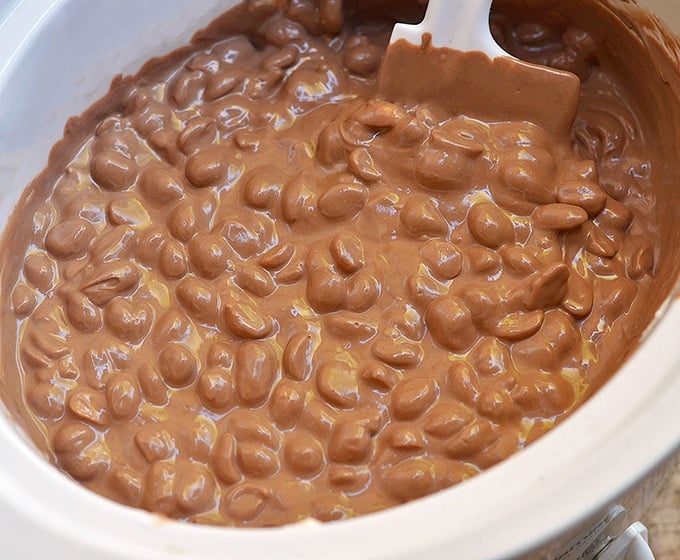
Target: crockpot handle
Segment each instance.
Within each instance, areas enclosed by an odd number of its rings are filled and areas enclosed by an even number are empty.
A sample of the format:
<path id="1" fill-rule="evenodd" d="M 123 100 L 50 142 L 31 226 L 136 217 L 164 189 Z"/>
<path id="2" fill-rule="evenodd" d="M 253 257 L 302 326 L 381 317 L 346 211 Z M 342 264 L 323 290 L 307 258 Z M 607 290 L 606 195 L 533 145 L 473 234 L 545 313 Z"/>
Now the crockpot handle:
<path id="1" fill-rule="evenodd" d="M 631 525 L 616 539 L 609 544 L 600 554 L 596 556 L 596 560 L 655 560 L 654 555 L 648 543 L 648 529 L 640 522 L 636 522 Z"/>

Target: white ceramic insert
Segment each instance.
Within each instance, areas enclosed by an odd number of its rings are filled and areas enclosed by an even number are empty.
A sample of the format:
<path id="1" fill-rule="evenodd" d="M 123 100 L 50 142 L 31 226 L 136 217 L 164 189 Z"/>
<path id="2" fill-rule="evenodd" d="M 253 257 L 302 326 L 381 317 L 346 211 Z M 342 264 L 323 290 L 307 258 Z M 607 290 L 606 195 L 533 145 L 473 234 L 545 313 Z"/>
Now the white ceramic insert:
<path id="1" fill-rule="evenodd" d="M 45 461 L 0 408 L 0 558 L 10 560 L 48 558 L 113 560 L 310 559 L 460 559 L 507 558 L 531 553 L 534 558 L 550 558 L 580 528 L 589 526 L 624 495 L 644 494 L 644 481 L 680 449 L 680 299 L 671 299 L 642 346 L 608 384 L 567 421 L 526 450 L 472 480 L 422 500 L 376 514 L 334 524 L 307 523 L 275 529 L 224 529 L 181 524 L 113 503 L 82 488 Z M 44 167 L 50 146 L 60 138 L 67 117 L 79 113 L 107 91 L 111 79 L 117 72 L 132 73 L 146 60 L 187 42 L 194 31 L 237 2 L 228 0 L 0 0 L 0 73 L 0 224 L 4 224 L 25 185 Z M 667 16 L 676 16 L 680 28 L 680 7 L 675 0 L 646 2 Z"/>

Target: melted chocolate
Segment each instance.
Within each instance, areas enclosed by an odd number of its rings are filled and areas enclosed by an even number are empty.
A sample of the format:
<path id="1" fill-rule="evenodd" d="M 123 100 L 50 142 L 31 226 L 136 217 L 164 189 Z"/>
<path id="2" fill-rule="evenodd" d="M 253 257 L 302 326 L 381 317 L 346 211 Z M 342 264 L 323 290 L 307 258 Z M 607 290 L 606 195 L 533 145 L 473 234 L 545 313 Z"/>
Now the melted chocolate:
<path id="1" fill-rule="evenodd" d="M 394 2 L 368 13 L 330 1 L 290 1 L 280 10 L 252 1 L 218 21 L 189 47 L 145 68 L 137 77 L 119 81 L 109 97 L 70 129 L 90 132 L 84 140 L 73 133 L 32 188 L 43 195 L 23 198 L 3 249 L 25 257 L 2 277 L 12 305 L 3 311 L 3 340 L 17 343 L 16 381 L 5 373 L 4 394 L 22 424 L 39 426 L 35 438 L 61 469 L 92 490 L 125 504 L 200 523 L 257 526 L 279 525 L 310 517 L 330 521 L 382 509 L 435 492 L 479 473 L 535 440 L 571 412 L 611 375 L 634 345 L 678 274 L 668 246 L 679 234 L 654 201 L 676 196 L 654 187 L 671 180 L 658 147 L 676 136 L 660 137 L 606 44 L 607 38 L 627 33 L 607 9 L 589 4 L 541 11 L 541 24 L 527 3 L 499 2 L 494 17 L 495 32 L 514 54 L 576 73 L 583 80 L 578 117 L 568 138 L 509 115 L 502 121 L 449 113 L 423 99 L 399 105 L 374 96 L 375 79 L 391 28 Z M 578 7 L 605 26 L 584 30 Z M 409 17 L 423 8 L 407 2 Z M 631 56 L 646 57 L 629 41 Z M 75 154 L 59 163 L 66 148 Z"/>

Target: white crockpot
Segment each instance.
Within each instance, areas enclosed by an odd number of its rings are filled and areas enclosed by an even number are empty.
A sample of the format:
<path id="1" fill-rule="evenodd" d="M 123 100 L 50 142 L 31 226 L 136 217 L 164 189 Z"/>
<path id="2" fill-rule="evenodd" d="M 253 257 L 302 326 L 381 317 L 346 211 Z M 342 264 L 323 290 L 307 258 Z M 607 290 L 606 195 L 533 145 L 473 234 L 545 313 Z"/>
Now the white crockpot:
<path id="1" fill-rule="evenodd" d="M 611 510 L 620 517 L 607 531 L 621 530 L 635 518 L 680 448 L 680 301 L 676 296 L 669 301 L 641 346 L 607 385 L 571 417 L 543 439 L 480 476 L 436 495 L 387 511 L 333 524 L 307 523 L 275 529 L 224 529 L 177 523 L 113 503 L 86 490 L 55 469 L 32 446 L 0 406 L 0 559 L 12 560 L 45 558 L 83 560 L 175 559 L 179 560 L 242 559 L 461 559 L 522 557 L 575 559 L 598 533 L 575 541 L 584 529 L 604 529 Z M 5 223 L 24 186 L 45 166 L 49 147 L 60 138 L 67 117 L 79 113 L 107 91 L 111 79 L 117 72 L 132 73 L 147 59 L 186 43 L 194 31 L 234 4 L 235 0 L 0 0 L 0 223 Z M 647 4 L 680 27 L 680 4 L 675 0 L 649 0 Z"/>

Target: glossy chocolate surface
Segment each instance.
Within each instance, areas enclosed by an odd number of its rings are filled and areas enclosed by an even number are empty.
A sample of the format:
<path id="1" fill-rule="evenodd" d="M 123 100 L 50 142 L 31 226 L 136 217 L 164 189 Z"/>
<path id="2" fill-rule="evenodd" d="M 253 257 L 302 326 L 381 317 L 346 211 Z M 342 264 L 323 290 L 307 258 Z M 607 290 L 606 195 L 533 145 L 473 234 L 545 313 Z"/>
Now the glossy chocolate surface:
<path id="1" fill-rule="evenodd" d="M 605 9 L 592 11 L 610 27 L 586 31 L 571 21 L 578 6 L 537 15 L 529 3 L 498 2 L 493 21 L 500 42 L 522 57 L 573 72 L 582 80 L 581 105 L 571 133 L 566 136 L 509 116 L 502 122 L 448 113 L 436 104 L 389 101 L 375 95 L 375 80 L 395 16 L 418 17 L 420 3 L 379 2 L 369 11 L 365 3 L 290 1 L 247 3 L 215 23 L 187 48 L 117 84 L 101 110 L 85 114 L 78 124 L 92 133 L 83 140 L 66 139 L 74 156 L 51 167 L 21 204 L 3 250 L 24 256 L 14 271 L 2 277 L 12 305 L 3 311 L 3 340 L 17 340 L 17 381 L 2 384 L 22 391 L 30 415 L 57 465 L 88 488 L 123 503 L 193 522 L 242 526 L 272 526 L 313 517 L 327 522 L 379 510 L 447 488 L 503 460 L 552 428 L 604 383 L 636 343 L 668 285 L 657 280 L 659 270 L 678 272 L 664 264 L 670 242 L 655 207 L 663 169 L 648 115 L 639 111 L 637 93 L 612 66 L 604 38 L 620 29 Z"/>

